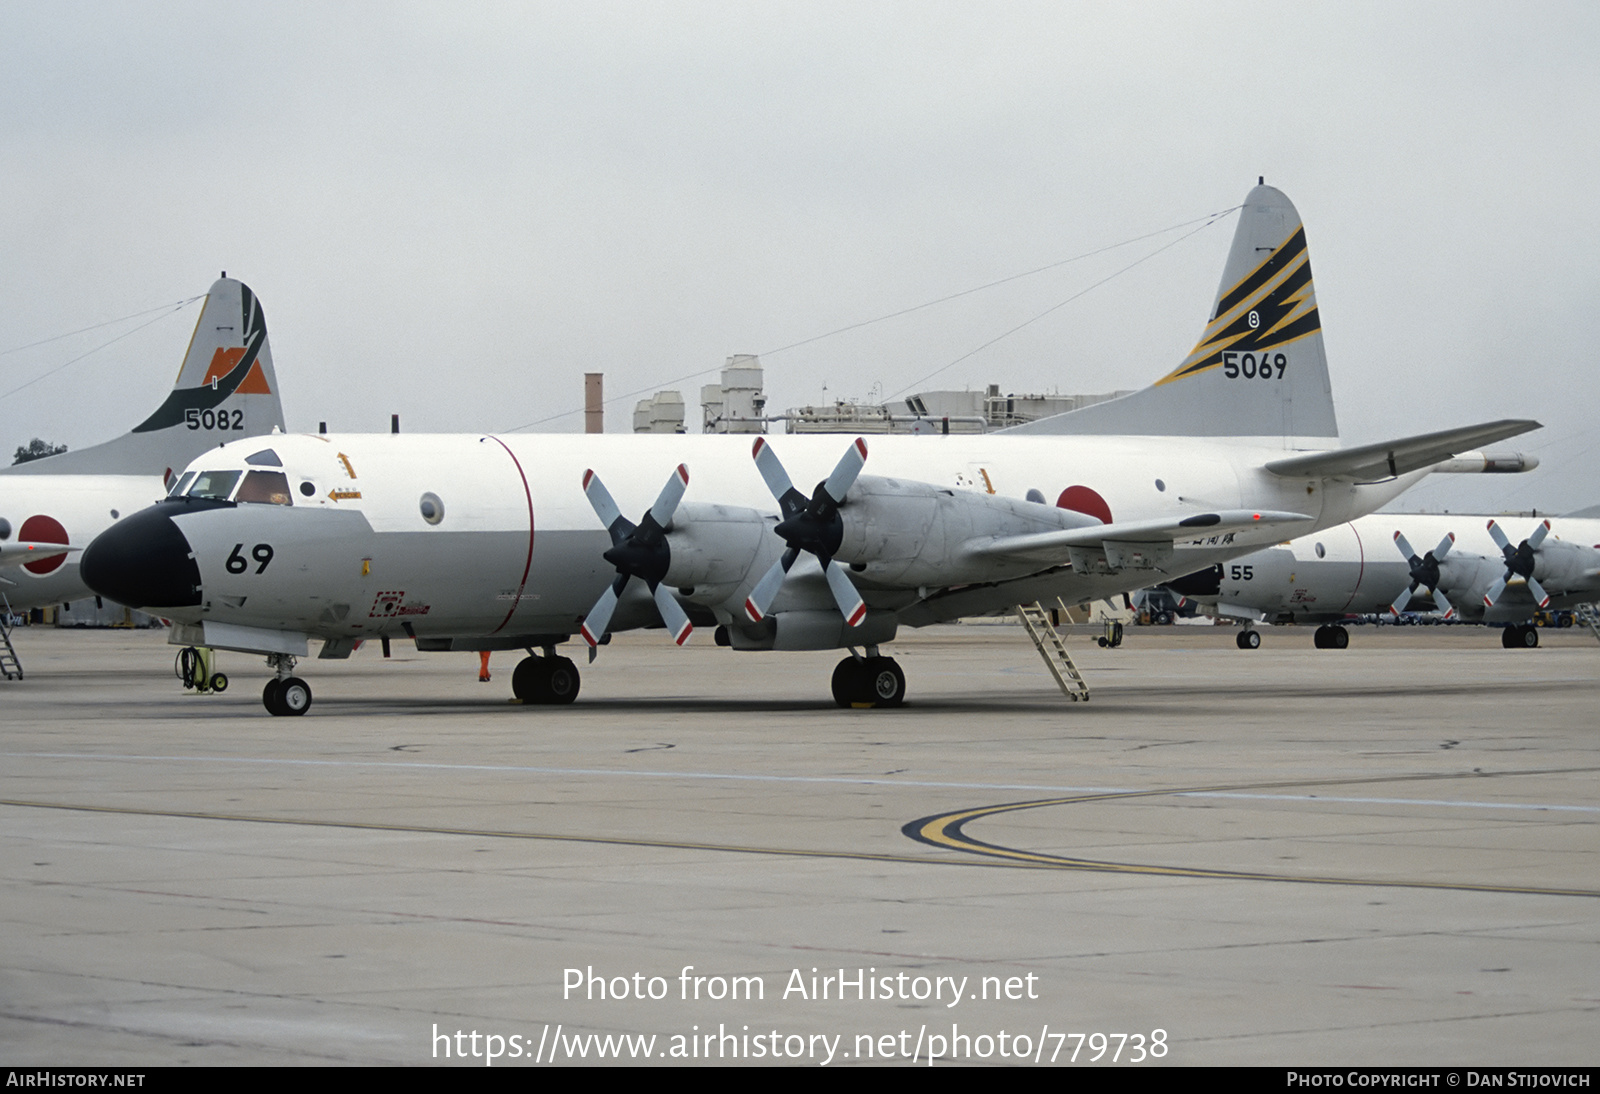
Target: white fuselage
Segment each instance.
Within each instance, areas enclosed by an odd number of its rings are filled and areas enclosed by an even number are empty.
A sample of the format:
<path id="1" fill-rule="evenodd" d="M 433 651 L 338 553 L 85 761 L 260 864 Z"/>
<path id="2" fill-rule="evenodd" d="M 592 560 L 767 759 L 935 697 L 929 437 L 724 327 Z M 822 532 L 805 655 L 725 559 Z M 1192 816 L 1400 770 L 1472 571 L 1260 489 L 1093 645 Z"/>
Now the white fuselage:
<path id="1" fill-rule="evenodd" d="M 290 632 L 336 640 L 384 635 L 566 638 L 617 573 L 601 555 L 612 544 L 582 489 L 586 469 L 603 477 L 624 516 L 637 522 L 680 461 L 691 477 L 672 535 L 695 547 L 697 584 L 667 575 L 686 604 L 738 629 L 743 596 L 784 548 L 770 530 L 778 508 L 752 461 L 750 437 L 662 435 L 387 435 L 269 436 L 231 443 L 194 461 L 188 471 L 281 471 L 291 504 L 240 503 L 224 507 L 166 506 L 193 552 L 203 596 L 196 606 L 161 608 L 175 619 Z M 874 437 L 863 476 L 1008 497 L 1043 496 L 1042 516 L 1055 517 L 1054 504 L 1069 487 L 1086 487 L 1102 500 L 1114 523 L 1183 516 L 1214 509 L 1255 508 L 1307 514 L 1307 531 L 1340 523 L 1386 502 L 1420 475 L 1367 485 L 1280 478 L 1260 469 L 1284 449 L 1186 438 L 999 436 Z M 895 558 L 839 556 L 872 611 L 909 626 L 996 610 L 1044 596 L 1082 599 L 1152 584 L 1148 571 L 1080 575 L 1060 561 L 958 569 L 961 543 L 925 542 L 898 545 Z M 827 476 L 851 440 L 839 435 L 771 438 L 801 493 Z M 1246 553 L 1283 534 L 1280 527 L 1181 542 L 1168 572 L 1173 576 Z M 803 560 L 771 609 L 778 616 L 836 612 L 815 565 L 808 576 Z M 619 606 L 613 629 L 660 624 L 645 590 L 636 582 Z M 718 535 L 717 528 L 749 527 L 740 514 L 767 524 L 754 535 Z M 435 524 L 424 515 L 424 494 L 443 512 Z M 246 459 L 267 450 L 281 467 Z"/>
<path id="2" fill-rule="evenodd" d="M 78 553 L 120 518 L 153 504 L 165 491 L 159 475 L 130 475 L 59 474 L 53 475 L 0 475 L 0 517 L 11 527 L 11 540 L 64 542 L 77 550 L 50 558 L 0 568 L 0 591 L 15 611 L 53 604 L 60 604 L 94 595 L 79 578 Z M 40 528 L 50 529 L 40 536 Z"/>
<path id="3" fill-rule="evenodd" d="M 1491 622 L 1524 621 L 1536 608 L 1524 584 L 1513 580 L 1492 608 L 1483 603 L 1484 594 L 1506 571 L 1501 551 L 1487 531 L 1487 522 L 1494 518 L 1514 545 L 1526 538 L 1543 518 L 1470 515 L 1373 514 L 1240 557 L 1224 565 L 1216 598 L 1224 614 L 1256 615 L 1275 621 L 1315 621 L 1386 612 L 1411 582 L 1407 559 L 1395 544 L 1395 531 L 1400 531 L 1417 554 L 1434 551 L 1448 533 L 1457 537 L 1441 567 L 1440 587 L 1461 618 Z M 1566 607 L 1600 598 L 1600 575 L 1593 572 L 1600 559 L 1600 519 L 1550 518 L 1552 531 L 1544 546 L 1577 558 L 1557 576 L 1545 576 L 1545 568 L 1535 571 L 1552 595 L 1552 607 Z"/>

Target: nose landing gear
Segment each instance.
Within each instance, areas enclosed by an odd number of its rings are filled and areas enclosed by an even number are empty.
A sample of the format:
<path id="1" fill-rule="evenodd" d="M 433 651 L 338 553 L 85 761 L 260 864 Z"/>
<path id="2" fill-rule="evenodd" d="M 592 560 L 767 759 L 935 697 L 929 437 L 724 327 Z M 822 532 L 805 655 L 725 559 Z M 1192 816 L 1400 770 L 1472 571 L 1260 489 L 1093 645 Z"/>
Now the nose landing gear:
<path id="1" fill-rule="evenodd" d="M 262 695 L 264 707 L 274 716 L 300 716 L 306 713 L 312 702 L 311 690 L 306 682 L 292 675 L 295 659 L 291 654 L 267 654 L 267 663 L 278 674 L 264 686 Z"/>

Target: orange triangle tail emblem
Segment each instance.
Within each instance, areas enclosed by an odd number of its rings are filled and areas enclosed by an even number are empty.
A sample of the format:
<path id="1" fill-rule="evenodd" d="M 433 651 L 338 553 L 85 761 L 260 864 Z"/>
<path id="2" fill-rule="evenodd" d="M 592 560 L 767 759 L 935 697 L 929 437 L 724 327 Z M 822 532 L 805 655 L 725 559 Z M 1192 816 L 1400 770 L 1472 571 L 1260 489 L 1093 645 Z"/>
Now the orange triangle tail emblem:
<path id="1" fill-rule="evenodd" d="M 272 394 L 267 382 L 259 360 L 252 363 L 244 379 L 235 390 L 235 394 L 245 394 L 268 395 Z"/>

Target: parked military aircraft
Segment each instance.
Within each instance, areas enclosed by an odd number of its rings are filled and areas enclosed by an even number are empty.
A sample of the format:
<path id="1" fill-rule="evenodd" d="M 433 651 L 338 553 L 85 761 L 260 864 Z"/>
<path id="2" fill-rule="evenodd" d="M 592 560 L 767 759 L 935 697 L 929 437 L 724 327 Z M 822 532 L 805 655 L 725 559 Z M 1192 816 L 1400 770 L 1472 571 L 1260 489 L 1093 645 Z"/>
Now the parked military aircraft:
<path id="1" fill-rule="evenodd" d="M 259 438 L 230 443 L 194 461 L 161 504 L 124 519 L 84 552 L 85 579 L 106 597 L 177 619 L 173 641 L 266 654 L 276 674 L 262 696 L 272 714 L 303 714 L 312 692 L 292 670 L 316 637 L 323 657 L 345 657 L 361 638 L 409 636 L 421 650 L 528 649 L 511 681 L 525 702 L 569 702 L 579 691 L 578 669 L 555 646 L 580 634 L 597 650 L 610 632 L 664 625 L 680 644 L 695 626 L 715 626 L 717 644 L 740 650 L 851 650 L 833 674 L 833 698 L 842 705 L 898 705 L 906 691 L 902 670 L 880 651 L 902 625 L 915 627 L 1063 594 L 1075 602 L 1131 590 L 1370 512 L 1453 455 L 1537 427 L 1533 421 L 1503 421 L 1340 450 L 1304 230 L 1290 201 L 1265 184 L 1248 194 L 1205 333 L 1180 366 L 1145 390 L 1016 430 L 983 436 L 882 437 L 867 443 L 826 436 L 743 439 L 736 436 L 343 435 Z M 794 481 L 819 483 L 808 495 Z"/>
<path id="2" fill-rule="evenodd" d="M 15 611 L 89 596 L 75 554 L 122 517 L 144 508 L 163 497 L 175 474 L 195 457 L 229 439 L 282 431 L 284 422 L 261 305 L 248 287 L 225 276 L 214 283 L 205 300 L 174 387 L 158 409 L 126 435 L 98 445 L 0 469 L 0 590 Z"/>
<path id="3" fill-rule="evenodd" d="M 1375 514 L 1247 555 L 1166 584 L 1176 592 L 1207 605 L 1214 614 L 1246 622 L 1236 639 L 1240 648 L 1257 649 L 1261 640 L 1251 623 L 1321 623 L 1313 639 L 1317 648 L 1346 648 L 1349 638 L 1340 621 L 1350 616 L 1389 613 L 1396 616 L 1423 603 L 1442 617 L 1502 626 L 1502 643 L 1509 648 L 1532 648 L 1538 645 L 1538 630 L 1530 622 L 1536 610 L 1570 608 L 1600 600 L 1600 520 L 1568 517 L 1528 518 L 1457 515 Z M 1526 537 L 1513 545 L 1511 536 L 1520 532 Z"/>

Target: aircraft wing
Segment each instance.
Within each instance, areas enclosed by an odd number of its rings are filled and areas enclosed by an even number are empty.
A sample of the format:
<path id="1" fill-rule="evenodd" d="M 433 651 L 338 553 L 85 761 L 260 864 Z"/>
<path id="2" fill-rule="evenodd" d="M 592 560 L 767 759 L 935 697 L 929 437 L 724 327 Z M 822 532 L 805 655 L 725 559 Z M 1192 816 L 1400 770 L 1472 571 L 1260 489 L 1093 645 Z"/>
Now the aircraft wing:
<path id="1" fill-rule="evenodd" d="M 1415 436 L 1398 440 L 1291 457 L 1266 463 L 1266 469 L 1276 475 L 1293 478 L 1334 478 L 1360 482 L 1379 481 L 1426 468 L 1482 446 L 1542 427 L 1541 423 L 1531 420 L 1501 420 L 1482 424 Z"/>
<path id="2" fill-rule="evenodd" d="M 1054 563 L 1065 562 L 1071 549 L 1105 549 L 1106 545 L 1159 545 L 1170 549 L 1175 543 L 1258 528 L 1311 523 L 1314 517 L 1292 512 L 1248 510 L 1223 510 L 1184 517 L 1111 523 L 1083 528 L 978 539 L 965 545 L 968 553 L 979 556 L 1012 558 Z"/>

